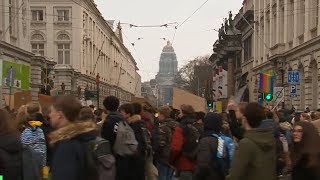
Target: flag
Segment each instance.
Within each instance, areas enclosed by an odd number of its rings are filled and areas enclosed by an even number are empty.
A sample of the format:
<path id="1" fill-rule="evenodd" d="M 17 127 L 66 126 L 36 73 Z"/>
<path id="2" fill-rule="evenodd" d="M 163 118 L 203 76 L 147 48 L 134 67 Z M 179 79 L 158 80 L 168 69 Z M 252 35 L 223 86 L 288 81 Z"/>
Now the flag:
<path id="1" fill-rule="evenodd" d="M 274 80 L 274 76 L 268 75 L 269 74 L 260 73 L 259 76 L 259 91 L 263 93 L 273 93 Z"/>

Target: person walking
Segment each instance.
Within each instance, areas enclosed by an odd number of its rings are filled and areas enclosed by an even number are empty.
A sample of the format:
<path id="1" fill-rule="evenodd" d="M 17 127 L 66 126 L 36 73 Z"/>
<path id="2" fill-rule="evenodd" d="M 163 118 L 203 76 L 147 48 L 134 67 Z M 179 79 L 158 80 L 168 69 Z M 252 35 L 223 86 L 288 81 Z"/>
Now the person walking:
<path id="1" fill-rule="evenodd" d="M 52 126 L 55 130 L 49 135 L 50 139 L 50 144 L 53 148 L 53 156 L 51 166 L 51 180 L 87 180 L 96 179 L 97 175 L 98 175 L 96 171 L 91 171 L 92 167 L 88 167 L 88 150 L 86 144 L 96 139 L 97 133 L 97 128 L 95 123 L 91 121 L 79 121 L 78 119 L 79 113 L 81 109 L 81 104 L 75 97 L 71 96 L 59 96 L 54 100 L 53 104 L 50 109 L 50 122 Z"/>
<path id="2" fill-rule="evenodd" d="M 239 143 L 239 149 L 235 156 L 234 163 L 231 169 L 230 174 L 227 178 L 229 180 L 244 180 L 242 179 L 251 180 L 274 180 L 277 178 L 276 173 L 276 148 L 274 140 L 273 130 L 268 128 L 266 129 L 258 128 L 261 124 L 262 121 L 266 119 L 266 115 L 264 109 L 264 107 L 259 104 L 254 102 L 247 105 L 244 111 L 245 120 L 244 118 L 243 123 L 246 130 L 243 139 Z"/>
<path id="3" fill-rule="evenodd" d="M 154 156 L 159 176 L 158 180 L 173 180 L 174 173 L 174 169 L 172 165 L 171 165 L 169 161 L 170 155 L 170 145 L 172 140 L 172 136 L 174 132 L 175 128 L 179 126 L 178 122 L 170 118 L 171 110 L 172 109 L 168 106 L 163 106 L 158 109 L 159 117 L 159 124 L 153 135 L 153 140 Z"/>
<path id="4" fill-rule="evenodd" d="M 145 127 L 140 115 L 136 115 L 134 107 L 132 104 L 127 103 L 120 106 L 119 109 L 120 113 L 122 114 L 124 118 L 129 124 L 133 131 L 134 131 L 135 137 L 138 143 L 138 147 L 136 152 L 134 155 L 128 156 L 126 157 L 128 162 L 127 164 L 128 168 L 124 169 L 127 177 L 128 177 L 132 180 L 144 180 L 145 178 L 145 159 L 146 155 L 147 145 L 145 141 L 142 128 Z"/>
<path id="5" fill-rule="evenodd" d="M 218 114 L 214 113 L 209 113 L 204 119 L 204 132 L 202 137 L 200 140 L 198 149 L 197 154 L 197 165 L 195 173 L 195 177 L 194 180 L 224 180 L 225 176 L 224 174 L 218 166 L 218 162 L 217 158 L 212 158 L 216 156 L 218 148 L 218 139 L 217 137 L 213 137 L 213 133 L 219 135 L 222 129 L 222 116 Z"/>
<path id="6" fill-rule="evenodd" d="M 6 110 L 0 109 L 0 164 L 0 175 L 2 175 L 4 179 L 4 180 L 8 179 L 9 180 L 23 180 L 23 172 L 22 159 L 23 149 L 18 137 L 18 133 L 15 129 L 15 125 L 13 123 L 12 118 L 11 120 L 9 114 Z"/>
<path id="7" fill-rule="evenodd" d="M 296 123 L 293 130 L 293 145 L 291 151 L 291 160 L 293 165 L 292 172 L 292 180 L 300 180 L 304 179 L 313 180 L 320 180 L 320 138 L 315 127 L 310 123 L 305 121 L 301 121 Z"/>

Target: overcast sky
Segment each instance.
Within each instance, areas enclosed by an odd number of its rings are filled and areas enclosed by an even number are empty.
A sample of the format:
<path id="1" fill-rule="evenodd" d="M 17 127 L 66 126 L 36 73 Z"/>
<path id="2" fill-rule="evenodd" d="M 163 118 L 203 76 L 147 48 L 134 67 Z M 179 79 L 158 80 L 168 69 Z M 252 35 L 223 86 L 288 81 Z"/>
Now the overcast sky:
<path id="1" fill-rule="evenodd" d="M 207 4 L 204 6 L 177 30 L 173 44 L 178 60 L 180 67 L 187 63 L 192 58 L 205 55 L 212 53 L 212 45 L 217 38 L 217 33 L 213 29 L 220 29 L 223 18 L 227 17 L 230 10 L 236 15 L 241 7 L 243 0 L 209 0 Z M 175 22 L 181 23 L 197 9 L 206 0 L 95 0 L 102 15 L 108 20 L 116 20 L 116 22 L 127 23 L 138 25 L 158 25 Z M 174 27 L 162 28 L 130 28 L 128 25 L 122 24 L 125 44 L 131 52 L 136 60 L 140 70 L 139 73 L 142 77 L 142 81 L 153 79 L 158 71 L 159 67 L 159 60 L 162 49 L 166 44 L 165 40 L 159 38 L 165 38 L 172 41 L 175 31 Z M 131 44 L 139 38 L 144 38 L 135 43 L 136 52 Z"/>

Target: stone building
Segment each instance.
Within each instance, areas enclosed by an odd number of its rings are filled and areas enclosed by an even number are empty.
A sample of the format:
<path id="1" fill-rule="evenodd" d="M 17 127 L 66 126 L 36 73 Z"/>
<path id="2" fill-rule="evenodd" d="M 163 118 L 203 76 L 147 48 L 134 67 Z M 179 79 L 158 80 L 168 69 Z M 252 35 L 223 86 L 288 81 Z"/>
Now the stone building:
<path id="1" fill-rule="evenodd" d="M 239 90 L 236 86 L 239 79 L 237 78 L 241 77 L 241 33 L 235 26 L 235 22 L 233 19 L 231 12 L 230 11 L 229 16 L 230 17 L 225 19 L 225 22 L 219 30 L 219 39 L 214 43 L 213 48 L 213 53 L 209 59 L 213 64 L 214 71 L 213 80 L 213 100 L 217 103 L 222 103 L 223 109 L 227 108 L 226 107 L 228 98 L 237 95 Z"/>
<path id="2" fill-rule="evenodd" d="M 64 93 L 71 94 L 76 94 L 79 90 L 83 93 L 86 88 L 93 91 L 97 90 L 96 80 L 99 79 L 100 101 L 100 106 L 104 96 L 113 95 L 119 97 L 122 102 L 130 102 L 132 96 L 138 95 L 141 88 L 141 78 L 137 71 L 137 65 L 132 55 L 123 43 L 121 26 L 118 24 L 114 31 L 114 21 L 106 21 L 102 16 L 93 0 L 85 0 L 75 1 L 71 0 L 59 1 L 44 0 L 40 1 L 36 0 L 30 0 L 31 20 L 30 24 L 31 28 L 30 35 L 32 50 L 52 59 L 58 64 L 55 67 L 55 84 L 59 87 L 64 83 Z"/>
<path id="3" fill-rule="evenodd" d="M 174 80 L 176 73 L 177 75 L 178 67 L 178 63 L 177 58 L 171 43 L 168 41 L 166 46 L 163 49 L 160 57 L 159 66 L 159 71 L 157 75 L 156 76 L 156 80 L 158 85 L 159 91 L 159 101 L 158 106 L 170 104 L 168 105 L 172 105 L 173 91 Z"/>
<path id="4" fill-rule="evenodd" d="M 320 108 L 319 99 L 319 90 L 320 46 L 320 36 L 319 0 L 256 0 L 253 2 L 254 8 L 254 26 L 255 30 L 253 36 L 253 44 L 254 49 L 253 54 L 254 59 L 253 64 L 253 74 L 256 80 L 258 72 L 267 72 L 276 76 L 276 86 L 281 86 L 285 88 L 285 103 L 289 108 L 293 105 L 296 109 L 303 110 L 307 107 L 314 110 Z M 291 98 L 289 95 L 289 86 L 287 82 L 287 75 L 289 70 L 296 70 L 300 72 L 300 85 L 298 85 L 298 96 Z M 257 83 L 253 90 L 257 92 Z M 258 95 L 255 93 L 255 99 Z"/>
<path id="5" fill-rule="evenodd" d="M 15 107 L 17 102 L 26 103 L 31 100 L 38 100 L 38 93 L 45 77 L 45 72 L 48 72 L 48 68 L 54 66 L 55 63 L 41 56 L 39 56 L 31 52 L 31 47 L 29 39 L 30 37 L 30 15 L 29 0 L 10 0 L 8 1 L 0 1 L 0 66 L 1 70 L 0 82 L 1 86 L 0 91 L 1 96 L 0 99 L 0 107 L 6 106 Z M 18 93 L 24 93 L 24 96 L 16 96 Z"/>

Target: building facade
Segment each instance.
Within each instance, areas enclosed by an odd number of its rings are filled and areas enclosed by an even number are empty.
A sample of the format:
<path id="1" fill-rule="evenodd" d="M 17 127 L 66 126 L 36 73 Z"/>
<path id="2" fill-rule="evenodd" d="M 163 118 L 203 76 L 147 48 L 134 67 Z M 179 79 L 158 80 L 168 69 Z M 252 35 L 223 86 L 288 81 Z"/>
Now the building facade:
<path id="1" fill-rule="evenodd" d="M 122 36 L 122 31 L 119 23 L 115 31 L 113 21 L 106 21 L 102 16 L 93 0 L 82 0 L 78 1 L 68 0 L 64 1 L 36 0 L 30 0 L 31 21 L 30 24 L 31 28 L 30 35 L 31 47 L 31 51 L 52 59 L 58 64 L 55 67 L 55 84 L 62 89 L 62 83 L 64 87 L 64 93 L 76 94 L 81 90 L 82 95 L 85 89 L 93 91 L 97 90 L 97 81 L 99 81 L 100 101 L 100 106 L 104 96 L 113 95 L 119 97 L 122 102 L 130 102 L 132 96 L 138 95 L 141 88 L 141 78 L 137 71 L 137 65 L 129 50 L 124 46 Z"/>
<path id="2" fill-rule="evenodd" d="M 54 66 L 55 63 L 41 56 L 35 54 L 31 52 L 30 35 L 30 5 L 28 0 L 11 0 L 7 1 L 0 1 L 0 64 L 1 70 L 0 82 L 1 86 L 0 91 L 1 96 L 0 101 L 0 107 L 6 106 L 10 106 L 11 109 L 16 108 L 32 100 L 38 100 L 39 89 L 43 84 L 44 79 L 47 79 L 46 73 L 50 67 Z"/>
<path id="3" fill-rule="evenodd" d="M 171 43 L 168 41 L 166 46 L 163 49 L 160 57 L 159 66 L 159 71 L 157 75 L 156 76 L 156 80 L 158 85 L 159 91 L 159 101 L 158 105 L 170 105 L 172 104 L 173 92 L 174 79 L 176 74 L 177 74 L 178 68 L 178 63 L 177 58 Z"/>
<path id="4" fill-rule="evenodd" d="M 253 2 L 254 10 L 254 32 L 253 37 L 254 49 L 253 54 L 254 58 L 253 65 L 253 73 L 255 80 L 259 72 L 269 73 L 275 75 L 276 79 L 275 86 L 285 87 L 285 105 L 290 108 L 293 105 L 296 109 L 303 110 L 308 107 L 313 110 L 320 108 L 319 100 L 320 96 L 319 92 L 320 44 L 320 36 L 319 0 L 257 0 Z M 297 97 L 289 97 L 290 86 L 287 82 L 288 74 L 292 70 L 300 71 L 300 83 L 297 87 Z M 255 93 L 254 97 L 257 98 L 257 83 L 253 90 Z"/>

